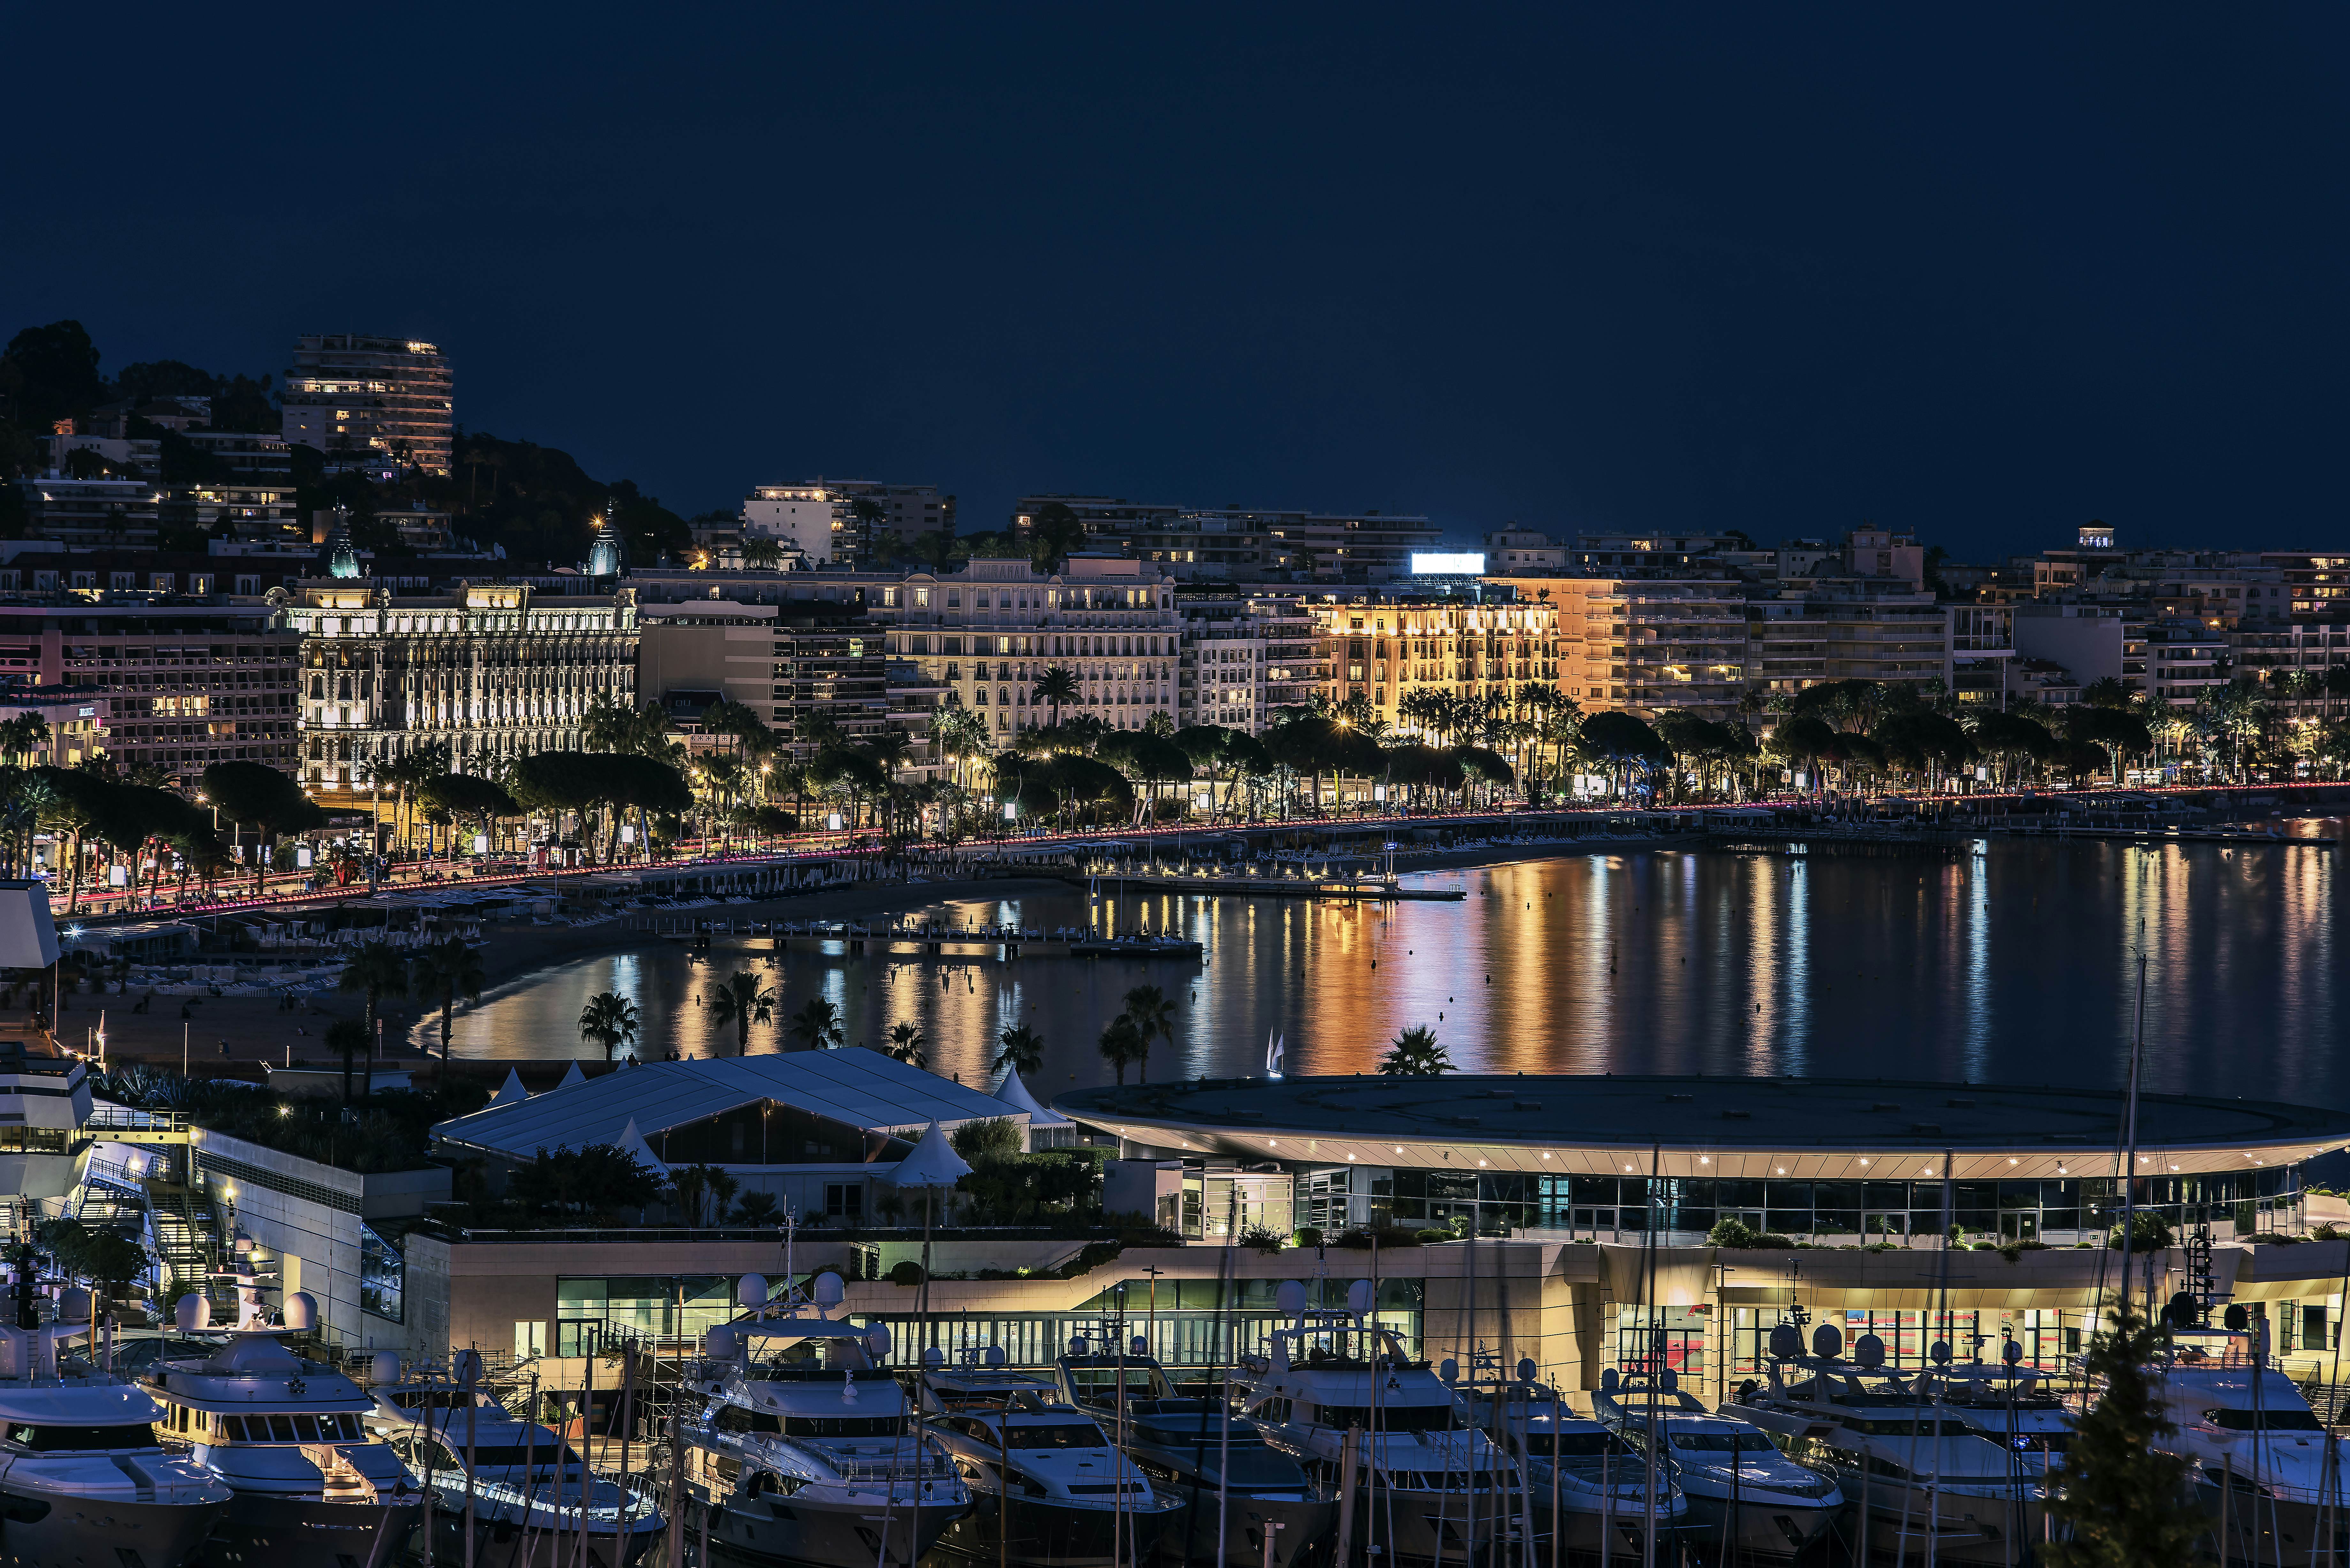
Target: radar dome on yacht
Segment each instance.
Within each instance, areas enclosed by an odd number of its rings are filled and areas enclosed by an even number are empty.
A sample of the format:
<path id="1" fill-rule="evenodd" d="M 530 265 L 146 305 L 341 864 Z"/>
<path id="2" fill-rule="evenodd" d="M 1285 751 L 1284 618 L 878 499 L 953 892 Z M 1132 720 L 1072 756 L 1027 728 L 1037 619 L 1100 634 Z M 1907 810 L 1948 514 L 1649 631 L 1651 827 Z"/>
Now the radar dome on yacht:
<path id="1" fill-rule="evenodd" d="M 811 1285 L 811 1297 L 819 1309 L 827 1311 L 840 1304 L 845 1298 L 845 1285 L 840 1275 L 829 1269 L 816 1274 Z"/>
<path id="2" fill-rule="evenodd" d="M 1131 1339 L 1130 1355 L 1137 1356 L 1146 1356 L 1150 1353 L 1148 1337 L 1142 1334 L 1135 1334 Z"/>
<path id="3" fill-rule="evenodd" d="M 1819 1359 L 1833 1360 L 1839 1356 L 1844 1347 L 1844 1337 L 1841 1330 L 1834 1324 L 1822 1323 L 1814 1328 L 1812 1339 L 1814 1353 Z"/>
<path id="4" fill-rule="evenodd" d="M 1601 1376 L 1601 1390 L 1612 1394 L 1618 1388 L 1620 1381 L 1620 1376 L 1617 1368 L 1611 1366 L 1603 1369 Z"/>
<path id="5" fill-rule="evenodd" d="M 1088 1337 L 1081 1333 L 1071 1336 L 1068 1346 L 1070 1355 L 1081 1358 L 1087 1356 L 1090 1350 L 1090 1343 Z"/>
<path id="6" fill-rule="evenodd" d="M 1798 1360 L 1804 1352 L 1800 1330 L 1794 1324 L 1783 1323 L 1772 1328 L 1768 1341 L 1768 1352 L 1773 1358 L 1783 1360 Z"/>
<path id="7" fill-rule="evenodd" d="M 871 1326 L 865 1337 L 869 1352 L 877 1361 L 888 1355 L 892 1345 L 892 1335 L 887 1324 L 876 1324 Z"/>
<path id="8" fill-rule="evenodd" d="M 1883 1366 L 1885 1358 L 1885 1346 L 1881 1338 L 1872 1333 L 1865 1333 L 1853 1343 L 1853 1360 L 1865 1370 L 1875 1370 Z"/>
<path id="9" fill-rule="evenodd" d="M 1347 1312 L 1359 1317 L 1367 1314 L 1372 1309 L 1374 1298 L 1371 1282 L 1367 1280 L 1357 1280 L 1349 1284 L 1347 1297 Z"/>
<path id="10" fill-rule="evenodd" d="M 1282 1282 L 1276 1291 L 1276 1308 L 1284 1315 L 1293 1317 L 1302 1314 L 1305 1310 L 1307 1299 L 1305 1288 L 1302 1282 L 1291 1280 Z"/>
<path id="11" fill-rule="evenodd" d="M 211 1303 L 205 1296 L 196 1293 L 190 1293 L 180 1299 L 175 1307 L 175 1324 L 182 1333 L 201 1332 L 211 1325 Z"/>
<path id="12" fill-rule="evenodd" d="M 72 1323 L 85 1322 L 90 1317 L 92 1311 L 92 1299 L 89 1291 L 80 1285 L 65 1289 L 59 1299 L 58 1316 L 60 1322 Z"/>
<path id="13" fill-rule="evenodd" d="M 764 1307 L 768 1299 L 770 1286 L 764 1276 L 755 1273 L 743 1275 L 738 1284 L 737 1302 L 743 1307 L 754 1309 Z"/>
<path id="14" fill-rule="evenodd" d="M 297 1291 L 286 1295 L 281 1311 L 281 1323 L 286 1329 L 304 1331 L 315 1329 L 317 1322 L 317 1309 L 315 1298 L 309 1293 Z"/>
<path id="15" fill-rule="evenodd" d="M 1007 1357 L 1004 1349 L 1000 1345 L 990 1345 L 985 1349 L 983 1359 L 986 1365 L 992 1367 L 999 1367 L 1006 1365 Z"/>
<path id="16" fill-rule="evenodd" d="M 1457 1360 L 1449 1357 L 1440 1363 L 1439 1369 L 1440 1379 L 1448 1385 L 1457 1382 L 1460 1369 Z"/>
<path id="17" fill-rule="evenodd" d="M 1516 1370 L 1519 1381 L 1529 1384 L 1534 1381 L 1538 1370 L 1535 1362 L 1530 1357 L 1524 1357 L 1518 1363 Z"/>
<path id="18" fill-rule="evenodd" d="M 472 1387 L 480 1381 L 483 1365 L 478 1352 L 469 1348 L 457 1350 L 451 1358 L 451 1372 L 452 1379 L 462 1386 Z"/>
<path id="19" fill-rule="evenodd" d="M 930 1346 L 923 1350 L 921 1357 L 924 1367 L 939 1367 L 945 1366 L 945 1356 L 943 1352 L 939 1346 Z"/>
<path id="20" fill-rule="evenodd" d="M 400 1376 L 400 1363 L 397 1353 L 388 1352 L 377 1352 L 369 1360 L 369 1379 L 373 1384 L 397 1384 Z"/>
<path id="21" fill-rule="evenodd" d="M 732 1329 L 720 1324 L 709 1330 L 705 1336 L 705 1354 L 712 1360 L 731 1361 L 735 1356 L 737 1345 L 736 1337 Z"/>

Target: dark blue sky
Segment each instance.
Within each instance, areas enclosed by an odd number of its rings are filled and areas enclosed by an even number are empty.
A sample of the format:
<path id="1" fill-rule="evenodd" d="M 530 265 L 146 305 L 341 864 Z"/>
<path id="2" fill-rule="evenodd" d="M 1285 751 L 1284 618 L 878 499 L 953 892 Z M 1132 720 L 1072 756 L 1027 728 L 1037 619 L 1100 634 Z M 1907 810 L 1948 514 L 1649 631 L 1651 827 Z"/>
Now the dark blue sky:
<path id="1" fill-rule="evenodd" d="M 87 322 L 107 356 L 279 372 L 296 331 L 350 329 L 431 337 L 454 355 L 464 425 L 569 448 L 594 474 L 632 476 L 682 512 L 733 504 L 751 483 L 825 473 L 932 481 L 961 494 L 965 527 L 995 526 L 1022 490 L 1431 513 L 1461 536 L 1492 525 L 1738 527 L 1764 539 L 1874 521 L 1915 528 L 1967 558 L 2061 542 L 2092 514 L 2146 542 L 2343 544 L 2346 16 L 2332 7 L 2106 11 L 1623 7 L 1621 15 L 1441 8 L 520 8 L 19 9 L 5 108 L 16 187 L 0 232 L 0 332 L 67 315 Z"/>

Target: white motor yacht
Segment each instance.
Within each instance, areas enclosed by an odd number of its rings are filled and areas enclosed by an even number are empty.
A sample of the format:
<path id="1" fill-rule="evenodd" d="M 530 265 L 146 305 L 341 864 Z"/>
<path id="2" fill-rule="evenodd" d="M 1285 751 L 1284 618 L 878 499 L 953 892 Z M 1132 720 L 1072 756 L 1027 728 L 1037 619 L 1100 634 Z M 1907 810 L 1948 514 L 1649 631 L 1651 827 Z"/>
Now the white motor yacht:
<path id="1" fill-rule="evenodd" d="M 1899 1374 L 1884 1367 L 1884 1346 L 1874 1334 L 1859 1336 L 1851 1361 L 1842 1360 L 1843 1334 L 1833 1324 L 1817 1326 L 1808 1358 L 1797 1325 L 1783 1322 L 1771 1334 L 1767 1386 L 1750 1383 L 1718 1413 L 1762 1430 L 1789 1458 L 1832 1477 L 1859 1513 L 1852 1527 L 1869 1554 L 1924 1556 L 1930 1550 L 1939 1563 L 2011 1565 L 2044 1535 L 2047 1488 L 2037 1465 L 2023 1465 L 2015 1451 L 1991 1440 L 1940 1399 L 1933 1373 Z M 1950 1347 L 1937 1341 L 1929 1354 L 1947 1377 Z"/>
<path id="2" fill-rule="evenodd" d="M 1547 1553 L 1554 1532 L 1562 1532 L 1558 1544 L 1564 1553 L 1639 1557 L 1650 1523 L 1647 1459 L 1596 1419 L 1577 1414 L 1561 1394 L 1535 1381 L 1531 1360 L 1520 1363 L 1517 1383 L 1477 1375 L 1460 1389 L 1469 1421 L 1517 1459 L 1527 1493 L 1520 1531 L 1530 1518 L 1539 1561 Z M 1657 1490 L 1653 1519 L 1661 1552 L 1682 1535 L 1691 1506 L 1668 1475 Z"/>
<path id="3" fill-rule="evenodd" d="M 379 1352 L 371 1367 L 370 1388 L 376 1410 L 367 1418 L 427 1492 L 425 1520 L 411 1536 L 409 1553 L 421 1556 L 428 1534 L 435 1562 L 463 1563 L 468 1502 L 473 1511 L 474 1568 L 576 1568 L 582 1555 L 588 1568 L 630 1568 L 665 1532 L 667 1525 L 657 1501 L 632 1488 L 594 1476 L 581 1452 L 544 1424 L 518 1417 L 479 1389 L 460 1361 L 458 1377 L 426 1365 L 402 1381 L 397 1355 Z"/>
<path id="4" fill-rule="evenodd" d="M 1139 1334 L 1122 1356 L 1099 1348 L 1118 1342 L 1115 1330 L 1097 1340 L 1076 1335 L 1055 1367 L 1064 1397 L 1102 1421 L 1158 1490 L 1180 1499 L 1189 1513 L 1188 1542 L 1182 1543 L 1181 1561 L 1227 1568 L 1282 1568 L 1325 1554 L 1335 1537 L 1338 1500 L 1314 1482 L 1292 1456 L 1269 1445 L 1253 1422 L 1219 1400 L 1181 1397 Z M 1178 1555 L 1171 1541 L 1166 1554 Z"/>
<path id="5" fill-rule="evenodd" d="M 1594 1405 L 1598 1419 L 1637 1453 L 1647 1455 L 1651 1428 L 1657 1432 L 1656 1457 L 1687 1504 L 1683 1539 L 1700 1548 L 1711 1546 L 1727 1561 L 1792 1558 L 1828 1528 L 1844 1507 L 1844 1495 L 1834 1477 L 1790 1459 L 1753 1425 L 1710 1413 L 1698 1399 L 1679 1388 L 1674 1373 L 1622 1376 L 1613 1367 L 1606 1369 Z"/>
<path id="6" fill-rule="evenodd" d="M 284 1568 L 383 1568 L 402 1547 L 421 1510 L 421 1493 L 393 1452 L 363 1425 L 371 1403 L 352 1380 L 330 1366 L 300 1358 L 283 1344 L 284 1334 L 315 1327 L 316 1303 L 306 1293 L 287 1296 L 279 1326 L 233 1331 L 207 1357 L 158 1360 L 144 1376 L 144 1388 L 162 1408 L 156 1428 L 165 1445 L 184 1449 L 223 1481 L 233 1494 L 206 1552 L 207 1559 L 224 1565 L 268 1561 Z M 183 1333 L 201 1334 L 209 1327 L 209 1303 L 192 1294 L 179 1303 L 177 1323 Z"/>
<path id="7" fill-rule="evenodd" d="M 925 1350 L 920 1386 L 925 1425 L 939 1438 L 972 1495 L 972 1510 L 939 1537 L 938 1551 L 989 1563 L 1011 1562 L 1040 1568 L 1111 1568 L 1141 1562 L 1182 1531 L 1182 1500 L 1156 1489 L 1145 1472 L 1117 1449 L 1092 1414 L 1066 1402 L 1051 1377 L 1007 1369 L 1001 1347 L 950 1366 L 937 1349 Z"/>
<path id="8" fill-rule="evenodd" d="M 1371 1321 L 1369 1282 L 1355 1281 L 1344 1312 L 1307 1312 L 1303 1282 L 1290 1280 L 1278 1288 L 1277 1306 L 1294 1326 L 1273 1331 L 1265 1354 L 1242 1355 L 1227 1386 L 1239 1411 L 1253 1419 L 1271 1445 L 1290 1454 L 1354 1516 L 1340 1526 L 1353 1551 L 1375 1551 L 1386 1563 L 1469 1563 L 1498 1542 L 1516 1542 L 1522 1534 L 1516 1461 L 1468 1424 L 1451 1393 L 1421 1359 L 1410 1356 L 1395 1333 Z"/>
<path id="9" fill-rule="evenodd" d="M 14 1325 L 0 1328 L 0 1555 L 18 1568 L 68 1568 L 84 1563 L 110 1568 L 180 1568 L 195 1561 L 230 1500 L 229 1487 L 188 1457 L 164 1452 L 154 1431 L 160 1409 L 147 1393 L 78 1357 L 60 1358 L 60 1342 L 88 1332 L 87 1297 L 76 1290 L 64 1296 L 64 1321 L 44 1325 L 38 1316 L 37 1260 L 27 1246 L 19 1251 L 13 1287 Z"/>
<path id="10" fill-rule="evenodd" d="M 2242 1327 L 2174 1329 L 2169 1361 L 2162 1369 L 2160 1397 L 2167 1415 L 2178 1429 L 2157 1443 L 2195 1463 L 2199 1496 L 2225 1542 L 2228 1563 L 2339 1562 L 2350 1540 L 2350 1526 L 2340 1522 L 2345 1474 L 2350 1474 L 2350 1440 L 2331 1436 L 2291 1380 L 2272 1365 L 2265 1351 L 2264 1324 L 2243 1320 L 2231 1314 Z M 2330 1511 L 2334 1542 L 2319 1544 L 2320 1526 Z"/>
<path id="11" fill-rule="evenodd" d="M 710 1331 L 694 1382 L 709 1405 L 681 1428 L 691 1528 L 707 1538 L 712 1554 L 738 1561 L 789 1563 L 822 1568 L 907 1568 L 972 1506 L 971 1495 L 941 1445 L 918 1419 L 902 1387 L 879 1364 L 889 1343 L 886 1326 L 867 1330 L 824 1315 L 843 1298 L 838 1275 L 818 1274 L 811 1301 L 792 1292 L 770 1304 L 764 1278 L 746 1275 L 741 1287 L 755 1315 Z"/>

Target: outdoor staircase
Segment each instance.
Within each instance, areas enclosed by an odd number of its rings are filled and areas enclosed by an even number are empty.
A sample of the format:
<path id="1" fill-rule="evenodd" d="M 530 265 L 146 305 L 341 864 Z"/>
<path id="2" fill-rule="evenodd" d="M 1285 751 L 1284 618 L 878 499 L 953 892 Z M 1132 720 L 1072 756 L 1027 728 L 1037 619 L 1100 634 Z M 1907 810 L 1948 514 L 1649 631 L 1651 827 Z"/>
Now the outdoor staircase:
<path id="1" fill-rule="evenodd" d="M 142 1185 L 152 1222 L 154 1242 L 162 1261 L 167 1280 L 166 1300 L 173 1300 L 192 1290 L 209 1297 L 216 1318 L 224 1313 L 232 1323 L 237 1309 L 234 1282 L 218 1276 L 223 1269 L 223 1239 L 217 1215 L 206 1197 L 187 1188 L 150 1180 Z"/>
<path id="2" fill-rule="evenodd" d="M 85 1226 L 102 1230 L 145 1232 L 150 1223 L 150 1209 L 143 1183 L 119 1164 L 92 1157 L 85 1166 L 83 1179 L 78 1190 L 74 1218 Z"/>

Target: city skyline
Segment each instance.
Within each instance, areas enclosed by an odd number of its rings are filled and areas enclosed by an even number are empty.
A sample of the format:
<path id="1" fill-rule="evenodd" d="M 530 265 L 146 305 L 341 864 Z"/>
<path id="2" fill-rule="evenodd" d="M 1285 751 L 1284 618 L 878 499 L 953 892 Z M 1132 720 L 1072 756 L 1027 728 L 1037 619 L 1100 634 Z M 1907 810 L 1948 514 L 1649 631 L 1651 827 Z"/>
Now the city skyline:
<path id="1" fill-rule="evenodd" d="M 1652 22 L 1504 19 L 1472 36 L 1364 19 L 1349 33 L 1263 18 L 1227 38 L 934 17 L 891 31 L 887 72 L 806 72 L 785 96 L 743 90 L 777 57 L 862 58 L 882 34 L 745 23 L 717 64 L 699 35 L 618 56 L 595 38 L 566 46 L 574 68 L 473 92 L 482 68 L 413 42 L 336 51 L 362 83 L 429 107 L 371 182 L 323 178 L 328 152 L 297 144 L 267 211 L 224 218 L 163 185 L 12 230 L 0 267 L 19 323 L 82 318 L 116 364 L 166 356 L 249 373 L 281 372 L 300 333 L 405 333 L 442 345 L 457 371 L 462 425 L 560 448 L 692 514 L 813 474 L 918 475 L 957 495 L 963 529 L 998 526 L 1021 493 L 1088 491 L 1167 504 L 1426 513 L 1458 541 L 1492 528 L 1742 528 L 1758 537 L 1831 535 L 1865 523 L 1912 530 L 1976 559 L 2043 545 L 2101 516 L 2139 545 L 2324 544 L 2333 486 L 2318 432 L 2338 422 L 2339 310 L 2323 292 L 2340 223 L 2296 193 L 2329 184 L 2341 84 L 2308 63 L 2339 57 L 2336 19 L 2301 12 L 2205 35 L 2052 23 L 1934 37 L 1918 23 L 1713 19 L 1708 31 L 1660 35 Z M 161 113 L 203 79 L 209 101 L 304 62 L 162 20 L 128 42 L 123 80 Z M 86 130 L 99 167 L 130 158 L 135 117 Z M 167 281 L 147 264 L 156 233 L 182 234 Z M 56 89 L 35 81 L 20 101 L 36 116 Z M 476 20 L 494 58 L 506 23 Z"/>

